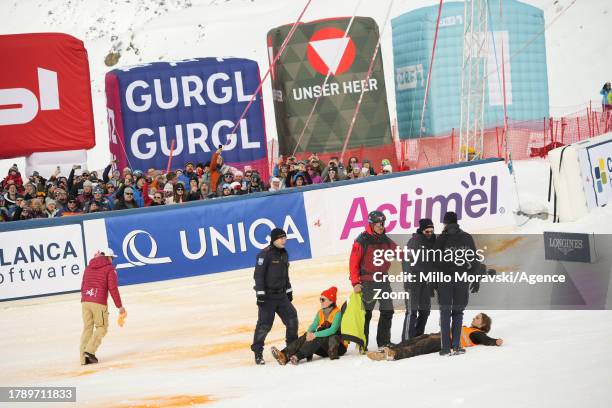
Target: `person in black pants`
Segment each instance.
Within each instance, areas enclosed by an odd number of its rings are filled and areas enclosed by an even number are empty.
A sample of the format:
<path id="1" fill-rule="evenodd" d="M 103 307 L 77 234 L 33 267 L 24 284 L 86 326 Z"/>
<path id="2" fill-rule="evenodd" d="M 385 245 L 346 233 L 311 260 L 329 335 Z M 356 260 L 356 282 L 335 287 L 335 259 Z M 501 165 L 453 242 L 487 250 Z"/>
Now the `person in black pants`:
<path id="1" fill-rule="evenodd" d="M 460 345 L 460 338 L 463 319 L 463 313 L 468 303 L 469 297 L 469 283 L 464 281 L 457 281 L 456 273 L 479 271 L 480 267 L 476 260 L 469 261 L 464 257 L 454 257 L 454 261 L 438 262 L 439 269 L 446 275 L 451 275 L 450 282 L 438 282 L 438 301 L 440 309 L 441 343 L 440 355 L 460 354 L 465 353 L 465 349 Z M 470 250 L 476 252 L 475 244 L 471 235 L 460 229 L 457 223 L 457 216 L 455 212 L 447 212 L 444 216 L 443 222 L 445 226 L 443 231 L 437 238 L 433 249 L 444 251 L 452 251 L 455 255 L 461 251 Z"/>
<path id="2" fill-rule="evenodd" d="M 286 343 L 290 344 L 298 338 L 298 318 L 296 309 L 292 304 L 293 294 L 288 273 L 289 265 L 288 254 L 285 248 L 287 237 L 285 232 L 281 228 L 276 228 L 271 231 L 271 243 L 257 255 L 254 276 L 258 310 L 258 319 L 251 348 L 255 355 L 255 362 L 259 365 L 264 365 L 263 352 L 265 339 L 272 327 L 276 313 L 278 314 L 286 328 Z"/>
<path id="3" fill-rule="evenodd" d="M 435 268 L 432 262 L 420 255 L 418 259 L 413 259 L 409 262 L 403 262 L 403 271 L 409 272 L 414 276 L 415 282 L 405 282 L 404 287 L 409 296 L 406 302 L 406 311 L 402 335 L 402 342 L 424 334 L 427 321 L 431 308 L 432 285 L 420 278 L 422 273 L 433 272 Z M 431 219 L 424 218 L 419 221 L 419 227 L 408 242 L 407 247 L 415 253 L 419 250 L 424 251 L 432 249 L 435 241 L 434 226 Z"/>
<path id="4" fill-rule="evenodd" d="M 290 362 L 295 365 L 302 359 L 312 359 L 313 353 L 334 360 L 345 354 L 346 348 L 340 336 L 340 329 L 342 317 L 342 310 L 336 305 L 337 293 L 337 288 L 333 286 L 322 292 L 319 300 L 321 307 L 315 316 L 314 320 L 308 328 L 306 333 L 290 344 L 282 350 L 275 347 L 271 348 L 272 354 L 280 365 L 284 365 Z"/>
<path id="5" fill-rule="evenodd" d="M 373 311 L 378 302 L 380 315 L 377 330 L 376 338 L 378 347 L 382 347 L 391 343 L 391 332 L 392 320 L 394 312 L 392 299 L 388 296 L 392 291 L 390 283 L 386 279 L 391 263 L 383 259 L 381 265 L 377 266 L 374 261 L 376 251 L 393 250 L 398 246 L 386 235 L 385 227 L 386 217 L 381 211 L 371 211 L 368 216 L 368 224 L 365 229 L 355 240 L 352 247 L 349 263 L 350 279 L 355 293 L 362 293 L 362 299 L 366 313 L 364 331 L 366 339 L 366 351 L 369 340 L 369 327 Z"/>
<path id="6" fill-rule="evenodd" d="M 441 350 L 440 332 L 432 334 L 426 334 L 410 339 L 399 344 L 386 347 L 379 351 L 372 352 L 368 352 L 367 355 L 370 359 L 377 361 L 384 360 L 398 360 L 438 352 Z M 493 346 L 501 346 L 504 340 L 497 338 L 492 338 L 487 335 L 491 328 L 492 320 L 489 316 L 484 313 L 480 313 L 473 318 L 471 327 L 461 326 L 461 343 L 462 347 L 470 347 L 478 345 Z"/>

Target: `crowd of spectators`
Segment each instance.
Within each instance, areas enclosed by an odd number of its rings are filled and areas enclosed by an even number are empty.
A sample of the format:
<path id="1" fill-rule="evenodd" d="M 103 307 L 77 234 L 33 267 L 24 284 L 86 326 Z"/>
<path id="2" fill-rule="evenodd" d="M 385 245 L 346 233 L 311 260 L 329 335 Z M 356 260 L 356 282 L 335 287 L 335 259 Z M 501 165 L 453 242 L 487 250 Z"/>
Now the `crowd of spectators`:
<path id="1" fill-rule="evenodd" d="M 308 160 L 298 161 L 295 157 L 279 158 L 274 167 L 272 177 L 266 183 L 257 171 L 246 166 L 244 172 L 225 164 L 219 148 L 212 156 L 210 162 L 197 164 L 187 163 L 184 168 L 165 173 L 152 168 L 145 172 L 134 169 L 112 170 L 116 163 L 112 162 L 99 174 L 95 171 L 80 170 L 80 166 L 74 166 L 67 177 L 61 175 L 59 169 L 46 180 L 36 170 L 25 180 L 14 164 L 1 184 L 0 201 L 0 221 L 14 221 L 41 218 L 50 218 L 82 214 L 153 206 L 178 204 L 190 201 L 212 199 L 264 191 L 277 191 L 289 188 L 299 188 L 310 184 L 331 183 L 341 180 L 377 176 L 374 165 L 367 159 L 350 158 L 346 167 L 335 156 L 325 163 L 313 154 Z M 383 160 L 380 166 L 380 175 L 393 172 L 389 160 Z"/>

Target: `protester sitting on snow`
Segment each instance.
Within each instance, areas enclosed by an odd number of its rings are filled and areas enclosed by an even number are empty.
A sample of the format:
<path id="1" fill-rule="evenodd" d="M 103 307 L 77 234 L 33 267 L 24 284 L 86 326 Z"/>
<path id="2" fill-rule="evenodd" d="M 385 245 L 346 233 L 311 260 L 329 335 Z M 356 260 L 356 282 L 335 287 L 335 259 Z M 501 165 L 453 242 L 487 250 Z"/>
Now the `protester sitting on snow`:
<path id="1" fill-rule="evenodd" d="M 425 334 L 388 347 L 383 347 L 382 351 L 373 351 L 367 353 L 368 358 L 378 361 L 383 360 L 398 360 L 428 354 L 436 353 L 441 351 L 441 343 L 440 332 L 433 334 Z M 473 318 L 470 328 L 462 325 L 461 336 L 461 347 L 465 348 L 477 345 L 496 346 L 501 346 L 504 340 L 492 338 L 487 335 L 491 328 L 492 323 L 492 319 L 484 313 L 480 313 Z"/>
<path id="2" fill-rule="evenodd" d="M 342 317 L 341 309 L 336 305 L 337 291 L 337 287 L 331 287 L 321 293 L 320 299 L 321 307 L 315 316 L 313 321 L 306 333 L 288 345 L 282 351 L 274 347 L 271 348 L 272 354 L 280 365 L 285 365 L 288 361 L 295 365 L 301 360 L 305 358 L 310 359 L 314 354 L 324 357 L 328 357 L 333 361 L 346 353 L 346 349 L 340 337 L 339 333 Z"/>

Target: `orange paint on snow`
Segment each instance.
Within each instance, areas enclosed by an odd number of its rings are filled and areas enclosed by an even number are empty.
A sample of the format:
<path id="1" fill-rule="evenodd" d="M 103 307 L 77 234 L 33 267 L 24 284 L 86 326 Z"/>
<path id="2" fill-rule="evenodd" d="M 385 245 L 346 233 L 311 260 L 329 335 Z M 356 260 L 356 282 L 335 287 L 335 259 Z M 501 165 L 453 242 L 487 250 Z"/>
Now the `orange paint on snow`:
<path id="1" fill-rule="evenodd" d="M 177 408 L 186 407 L 214 402 L 216 402 L 216 400 L 207 395 L 176 395 L 178 396 L 151 397 L 138 401 L 131 401 L 111 406 L 111 408 Z"/>

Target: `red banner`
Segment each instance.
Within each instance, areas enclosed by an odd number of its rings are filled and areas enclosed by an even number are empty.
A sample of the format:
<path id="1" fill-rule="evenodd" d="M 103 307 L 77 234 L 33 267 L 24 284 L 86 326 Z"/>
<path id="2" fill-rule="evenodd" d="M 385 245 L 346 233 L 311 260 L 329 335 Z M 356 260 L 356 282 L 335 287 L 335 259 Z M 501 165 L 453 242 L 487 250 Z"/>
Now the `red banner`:
<path id="1" fill-rule="evenodd" d="M 62 151 L 84 149 L 89 149 L 95 146 L 95 139 L 88 58 L 82 41 L 66 34 L 56 33 L 0 35 L 0 54 L 3 62 L 0 66 L 0 159 L 23 156 L 38 152 Z"/>

